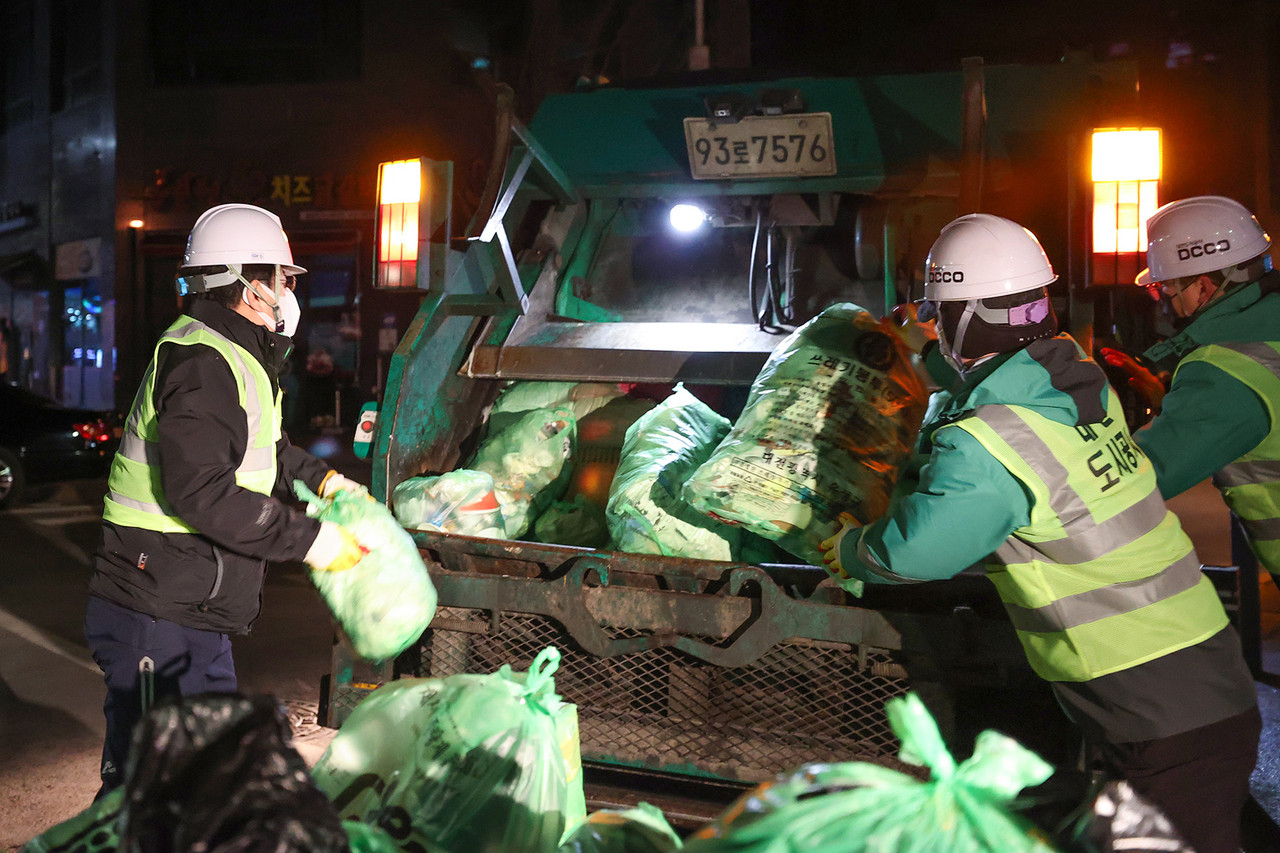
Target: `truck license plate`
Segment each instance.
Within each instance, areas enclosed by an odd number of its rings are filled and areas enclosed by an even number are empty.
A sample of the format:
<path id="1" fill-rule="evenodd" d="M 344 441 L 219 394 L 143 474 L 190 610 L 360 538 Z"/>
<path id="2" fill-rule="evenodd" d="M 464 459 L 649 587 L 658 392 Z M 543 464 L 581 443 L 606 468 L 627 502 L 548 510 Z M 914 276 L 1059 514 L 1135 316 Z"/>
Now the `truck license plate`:
<path id="1" fill-rule="evenodd" d="M 781 177 L 800 177 L 834 175 L 836 170 L 830 112 L 766 116 L 747 116 L 734 123 L 717 123 L 707 118 L 686 117 L 683 123 L 692 177 L 697 180 Z"/>

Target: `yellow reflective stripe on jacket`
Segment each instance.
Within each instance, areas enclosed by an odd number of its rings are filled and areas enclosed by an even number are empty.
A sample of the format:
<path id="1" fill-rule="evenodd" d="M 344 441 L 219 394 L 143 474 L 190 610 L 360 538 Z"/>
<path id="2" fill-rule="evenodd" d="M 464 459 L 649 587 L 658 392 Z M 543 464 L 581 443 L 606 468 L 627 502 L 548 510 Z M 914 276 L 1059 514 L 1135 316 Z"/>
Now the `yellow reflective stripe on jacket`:
<path id="1" fill-rule="evenodd" d="M 229 365 L 236 384 L 239 407 L 245 413 L 248 439 L 245 453 L 236 470 L 236 482 L 241 487 L 264 494 L 271 493 L 276 475 L 276 443 L 280 436 L 280 394 L 273 395 L 270 380 L 260 363 L 243 348 L 196 320 L 183 316 L 170 327 L 160 339 L 130 411 L 109 476 L 104 518 L 112 523 L 164 532 L 195 532 L 193 528 L 174 514 L 165 499 L 161 478 L 156 417 L 153 403 L 156 364 L 161 345 L 207 345 L 220 353 Z"/>
<path id="2" fill-rule="evenodd" d="M 986 566 L 1035 671 L 1050 681 L 1082 681 L 1128 668 L 1202 641 L 1226 626 L 1227 618 L 1211 582 L 1203 575 L 1189 539 L 1157 493 L 1153 467 L 1130 438 L 1117 397 L 1111 393 L 1106 422 L 1076 427 L 1059 424 L 1022 406 L 986 405 L 954 424 L 972 434 L 1033 494 L 1029 525 L 1014 532 Z"/>
<path id="3" fill-rule="evenodd" d="M 1270 432 L 1256 448 L 1215 473 L 1213 479 L 1228 506 L 1240 517 L 1249 534 L 1250 544 L 1265 568 L 1274 573 L 1280 573 L 1280 414 L 1276 408 L 1280 403 L 1280 343 L 1264 342 L 1235 342 L 1207 345 L 1197 349 L 1180 362 L 1178 368 L 1193 361 L 1205 362 L 1224 371 L 1253 390 L 1266 408 L 1270 421 Z"/>

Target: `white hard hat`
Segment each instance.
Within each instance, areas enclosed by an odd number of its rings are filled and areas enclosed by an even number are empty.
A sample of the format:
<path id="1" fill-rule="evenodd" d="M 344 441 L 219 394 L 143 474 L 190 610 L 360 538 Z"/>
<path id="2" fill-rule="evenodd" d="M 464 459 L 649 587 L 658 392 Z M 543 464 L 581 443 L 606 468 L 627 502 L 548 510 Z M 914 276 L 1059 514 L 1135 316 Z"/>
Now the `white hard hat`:
<path id="1" fill-rule="evenodd" d="M 1204 274 L 1249 262 L 1270 250 L 1270 238 L 1250 211 L 1237 201 L 1221 196 L 1198 196 L 1171 202 L 1159 208 L 1147 221 L 1148 243 L 1147 255 L 1148 269 L 1139 274 L 1135 282 L 1142 285 Z"/>
<path id="2" fill-rule="evenodd" d="M 245 264 L 277 264 L 286 275 L 296 275 L 307 271 L 294 263 L 291 250 L 280 220 L 273 212 L 252 205 L 233 203 L 213 207 L 201 214 L 190 232 L 180 271 L 195 267 L 221 266 L 234 267 L 238 273 Z M 206 275 L 206 287 L 230 284 L 236 278 L 228 276 L 226 281 Z"/>
<path id="3" fill-rule="evenodd" d="M 925 299 L 933 301 L 953 301 L 977 299 L 1021 293 L 1045 287 L 1058 278 L 1036 236 L 1026 228 L 1008 219 L 991 214 L 975 213 L 961 216 L 945 226 L 931 248 L 926 261 Z"/>

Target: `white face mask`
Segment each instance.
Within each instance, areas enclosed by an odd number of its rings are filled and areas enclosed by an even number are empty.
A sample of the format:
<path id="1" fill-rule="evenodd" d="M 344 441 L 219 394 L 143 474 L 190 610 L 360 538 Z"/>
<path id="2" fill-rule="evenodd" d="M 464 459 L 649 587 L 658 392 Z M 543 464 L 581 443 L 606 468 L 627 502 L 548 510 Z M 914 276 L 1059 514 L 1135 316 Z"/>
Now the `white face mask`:
<path id="1" fill-rule="evenodd" d="M 300 320 L 301 308 L 292 289 L 277 284 L 278 290 L 275 294 L 275 302 L 270 313 L 255 309 L 255 313 L 264 321 L 264 325 L 277 333 L 292 338 L 297 329 Z M 244 300 L 248 304 L 251 291 L 263 301 L 267 301 L 260 291 L 246 285 Z"/>
<path id="2" fill-rule="evenodd" d="M 281 292 L 278 303 L 278 307 L 282 322 L 282 328 L 278 327 L 276 331 L 292 339 L 297 330 L 300 319 L 301 311 L 300 306 L 293 291 L 286 288 Z"/>

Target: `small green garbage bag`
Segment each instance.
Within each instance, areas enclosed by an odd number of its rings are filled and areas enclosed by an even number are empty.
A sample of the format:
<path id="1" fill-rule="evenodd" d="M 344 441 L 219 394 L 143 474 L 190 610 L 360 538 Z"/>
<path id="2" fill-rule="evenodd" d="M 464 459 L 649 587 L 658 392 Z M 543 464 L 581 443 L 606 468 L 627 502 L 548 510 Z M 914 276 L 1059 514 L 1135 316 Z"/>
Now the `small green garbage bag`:
<path id="1" fill-rule="evenodd" d="M 616 383 L 606 383 L 555 381 L 512 381 L 497 397 L 487 419 L 488 435 L 496 435 L 511 426 L 530 411 L 562 407 L 570 410 L 578 421 L 600 408 L 625 395 L 624 390 Z"/>
<path id="2" fill-rule="evenodd" d="M 572 472 L 572 460 L 576 446 L 576 418 L 569 408 L 535 409 L 525 414 L 512 426 L 485 440 L 478 450 L 471 468 L 491 474 L 502 513 L 506 538 L 516 539 L 523 535 L 542 510 L 564 494 Z"/>
<path id="3" fill-rule="evenodd" d="M 396 657 L 419 637 L 435 615 L 437 594 L 420 554 L 410 535 L 385 505 L 350 490 L 341 490 L 326 499 L 316 496 L 300 481 L 294 480 L 295 493 L 308 504 L 307 516 L 339 524 L 348 529 L 369 553 L 352 568 L 336 572 L 311 570 L 312 580 L 357 653 L 367 660 L 380 661 Z"/>
<path id="4" fill-rule="evenodd" d="M 51 827 L 22 846 L 18 853 L 113 853 L 119 849 L 119 821 L 124 802 L 125 788 L 118 787 L 76 815 Z"/>
<path id="5" fill-rule="evenodd" d="M 576 708 L 556 696 L 553 675 L 559 663 L 559 651 L 550 646 L 538 655 L 527 672 L 516 672 L 507 664 L 492 674 L 458 674 L 439 679 L 399 679 L 377 688 L 354 709 L 312 770 L 317 785 L 329 796 L 343 819 L 359 821 L 383 829 L 407 853 L 426 850 L 435 853 L 472 853 L 476 851 L 518 851 L 549 853 L 557 848 L 565 833 L 586 818 Z"/>
<path id="6" fill-rule="evenodd" d="M 482 537 L 501 538 L 505 535 L 502 514 L 495 492 L 492 476 L 485 472 L 466 469 L 458 469 L 438 476 L 408 478 L 394 487 L 391 502 L 396 519 L 406 528 L 429 530 Z"/>
<path id="7" fill-rule="evenodd" d="M 736 801 L 718 820 L 698 830 L 684 845 L 685 853 L 937 853 L 1053 853 L 1040 830 L 1007 807 L 1022 788 L 1039 784 L 1051 775 L 1053 767 L 1011 739 L 989 729 L 978 736 L 973 756 L 956 766 L 926 708 L 915 693 L 887 701 L 885 708 L 893 729 L 902 742 L 900 757 L 909 763 L 928 765 L 933 775 L 926 783 L 900 772 L 869 763 L 810 764 L 754 788 Z"/>
<path id="8" fill-rule="evenodd" d="M 688 478 L 682 497 L 701 513 L 741 526 L 777 544 L 809 564 L 823 566 L 818 543 L 840 530 L 839 514 L 848 512 L 865 525 L 884 514 L 901 465 L 907 460 L 924 414 L 927 394 L 910 362 L 910 353 L 887 325 L 853 303 L 835 303 L 801 326 L 778 345 L 753 382 L 743 411 L 709 459 Z"/>
<path id="9" fill-rule="evenodd" d="M 640 802 L 635 808 L 620 810 L 602 810 L 591 813 L 586 820 L 568 835 L 560 847 L 558 853 L 671 853 L 680 849 L 682 841 L 659 809 L 648 803 Z"/>
<path id="10" fill-rule="evenodd" d="M 685 503 L 680 494 L 687 477 L 708 459 L 730 429 L 730 423 L 679 384 L 671 395 L 628 428 L 606 507 L 606 518 L 615 547 L 620 551 L 725 561 L 740 559 L 744 530 L 713 520 Z"/>

